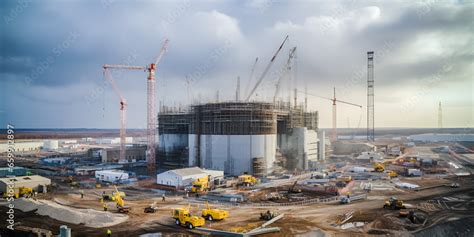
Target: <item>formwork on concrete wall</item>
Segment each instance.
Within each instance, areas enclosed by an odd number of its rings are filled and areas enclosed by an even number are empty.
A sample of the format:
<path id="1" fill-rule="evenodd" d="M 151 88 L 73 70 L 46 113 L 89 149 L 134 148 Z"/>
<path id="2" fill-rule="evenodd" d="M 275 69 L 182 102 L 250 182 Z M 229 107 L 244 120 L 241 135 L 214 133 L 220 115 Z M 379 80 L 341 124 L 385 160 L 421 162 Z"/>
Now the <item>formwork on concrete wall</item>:
<path id="1" fill-rule="evenodd" d="M 225 102 L 221 103 L 210 103 L 191 106 L 191 113 L 190 134 L 201 134 L 224 135 L 247 135 L 270 134 L 276 134 L 277 127 L 273 104 L 269 103 L 264 103 L 230 102 Z"/>

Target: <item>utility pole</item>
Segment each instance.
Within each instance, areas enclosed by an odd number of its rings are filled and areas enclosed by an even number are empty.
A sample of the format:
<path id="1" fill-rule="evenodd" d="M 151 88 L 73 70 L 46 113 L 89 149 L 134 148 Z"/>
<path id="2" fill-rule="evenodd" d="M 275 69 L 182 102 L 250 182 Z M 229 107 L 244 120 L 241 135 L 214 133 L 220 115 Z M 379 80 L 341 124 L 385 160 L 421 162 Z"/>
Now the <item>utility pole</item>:
<path id="1" fill-rule="evenodd" d="M 440 131 L 443 127 L 442 120 L 442 110 L 441 101 L 439 102 L 438 111 L 438 128 Z"/>

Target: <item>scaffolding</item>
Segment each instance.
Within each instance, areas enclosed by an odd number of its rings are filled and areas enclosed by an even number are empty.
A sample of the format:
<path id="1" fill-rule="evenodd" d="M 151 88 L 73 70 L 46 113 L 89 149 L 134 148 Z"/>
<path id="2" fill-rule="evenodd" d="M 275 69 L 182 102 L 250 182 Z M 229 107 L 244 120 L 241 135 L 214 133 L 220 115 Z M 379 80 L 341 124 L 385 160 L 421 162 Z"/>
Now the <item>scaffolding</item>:
<path id="1" fill-rule="evenodd" d="M 276 134 L 277 127 L 273 104 L 269 103 L 233 102 L 223 102 L 221 103 L 211 103 L 195 105 L 192 105 L 191 109 L 190 134 L 201 134 L 224 135 L 249 135 L 272 134 Z"/>
<path id="2" fill-rule="evenodd" d="M 194 151 L 195 157 L 193 165 L 200 166 L 204 164 L 208 167 L 212 167 L 209 157 L 201 157 L 201 143 L 202 135 L 257 135 L 282 134 L 287 133 L 290 128 L 305 127 L 310 130 L 318 131 L 318 111 L 306 112 L 303 104 L 294 106 L 287 102 L 282 102 L 276 101 L 275 103 L 257 102 L 222 102 L 199 104 L 192 105 L 187 108 L 177 107 L 169 107 L 161 106 L 158 118 L 158 124 L 159 134 L 191 134 L 195 135 L 194 144 L 188 144 L 188 147 L 179 147 L 177 151 L 165 152 L 159 148 L 160 165 L 163 167 L 180 166 L 187 166 L 187 156 L 190 148 Z M 254 167 L 258 172 L 263 167 L 261 162 L 257 159 Z M 234 162 L 227 161 L 226 169 L 231 169 Z M 206 142 L 211 142 L 209 136 Z M 206 156 L 211 155 L 207 151 Z"/>

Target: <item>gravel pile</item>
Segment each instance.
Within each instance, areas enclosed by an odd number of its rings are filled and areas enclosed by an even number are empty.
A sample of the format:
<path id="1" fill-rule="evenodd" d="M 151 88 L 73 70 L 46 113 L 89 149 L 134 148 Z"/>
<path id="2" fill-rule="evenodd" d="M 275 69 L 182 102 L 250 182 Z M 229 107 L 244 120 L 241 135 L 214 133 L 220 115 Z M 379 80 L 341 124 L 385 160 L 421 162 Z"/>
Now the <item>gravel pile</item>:
<path id="1" fill-rule="evenodd" d="M 54 219 L 74 224 L 83 224 L 89 227 L 98 228 L 112 226 L 123 222 L 128 219 L 128 215 L 117 214 L 89 209 L 80 209 L 64 206 L 54 202 L 46 200 L 36 200 L 20 198 L 14 201 L 15 208 L 24 212 L 28 212 L 36 210 L 36 214 L 44 216 L 48 216 Z"/>

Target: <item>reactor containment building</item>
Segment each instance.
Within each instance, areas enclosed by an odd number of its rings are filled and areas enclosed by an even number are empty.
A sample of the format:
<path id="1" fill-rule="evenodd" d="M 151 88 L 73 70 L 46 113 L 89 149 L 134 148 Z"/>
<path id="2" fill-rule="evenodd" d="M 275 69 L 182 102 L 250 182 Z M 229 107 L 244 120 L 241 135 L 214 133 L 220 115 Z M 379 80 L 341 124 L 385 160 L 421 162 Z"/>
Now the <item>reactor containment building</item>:
<path id="1" fill-rule="evenodd" d="M 291 170 L 301 170 L 311 168 L 315 162 L 324 158 L 324 152 L 317 148 L 324 147 L 324 137 L 318 137 L 318 111 L 308 112 L 304 110 L 304 106 L 292 106 L 288 103 L 242 102 L 224 102 L 193 104 L 186 108 L 181 108 L 161 106 L 158 118 L 159 141 L 157 162 L 159 168 L 165 170 L 193 166 L 209 169 L 223 170 L 226 175 L 239 175 L 245 173 L 253 174 L 259 176 L 265 176 L 280 168 Z"/>

